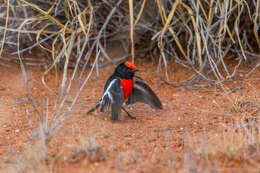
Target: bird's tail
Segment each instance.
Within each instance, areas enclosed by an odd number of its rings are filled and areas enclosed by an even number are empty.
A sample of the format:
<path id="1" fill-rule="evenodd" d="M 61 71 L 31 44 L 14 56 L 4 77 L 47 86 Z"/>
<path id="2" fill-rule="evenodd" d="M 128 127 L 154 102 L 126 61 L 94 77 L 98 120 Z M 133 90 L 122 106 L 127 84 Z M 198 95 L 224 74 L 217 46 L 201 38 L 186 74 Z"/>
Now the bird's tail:
<path id="1" fill-rule="evenodd" d="M 86 113 L 87 114 L 94 112 L 95 110 L 99 108 L 100 104 L 100 100 L 97 104 Z"/>

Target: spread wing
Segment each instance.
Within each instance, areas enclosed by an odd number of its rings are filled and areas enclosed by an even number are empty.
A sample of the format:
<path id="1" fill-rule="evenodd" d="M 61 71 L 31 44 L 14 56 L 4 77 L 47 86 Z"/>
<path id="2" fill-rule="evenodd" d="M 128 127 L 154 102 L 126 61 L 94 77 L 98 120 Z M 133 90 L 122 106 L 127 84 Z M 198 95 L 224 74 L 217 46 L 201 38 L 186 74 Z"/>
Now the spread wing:
<path id="1" fill-rule="evenodd" d="M 115 121 L 118 120 L 122 105 L 124 101 L 124 98 L 122 89 L 121 85 L 120 80 L 119 78 L 115 78 L 111 80 L 111 81 L 106 87 L 100 102 L 100 107 L 101 105 L 100 111 L 103 112 L 105 108 L 112 106 L 111 107 L 111 119 Z"/>
<path id="2" fill-rule="evenodd" d="M 126 103 L 127 105 L 136 103 L 137 102 L 141 102 L 150 105 L 152 108 L 157 109 L 162 109 L 162 105 L 161 102 L 157 96 L 152 90 L 145 82 L 145 81 L 143 80 L 139 77 L 135 76 L 134 79 L 134 85 L 133 90 L 129 98 Z"/>

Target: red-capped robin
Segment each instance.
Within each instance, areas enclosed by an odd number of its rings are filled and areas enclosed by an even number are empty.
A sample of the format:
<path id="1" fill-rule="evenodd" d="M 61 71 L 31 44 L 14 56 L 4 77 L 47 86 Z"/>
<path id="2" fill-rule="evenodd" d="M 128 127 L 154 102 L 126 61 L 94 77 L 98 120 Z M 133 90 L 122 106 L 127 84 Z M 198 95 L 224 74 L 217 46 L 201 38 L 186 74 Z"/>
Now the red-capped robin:
<path id="1" fill-rule="evenodd" d="M 103 112 L 105 108 L 111 108 L 111 121 L 115 121 L 119 120 L 119 116 L 122 108 L 127 114 L 130 119 L 137 119 L 129 114 L 122 105 L 126 100 L 126 105 L 133 104 L 137 102 L 141 102 L 149 105 L 155 109 L 162 109 L 162 105 L 161 102 L 157 96 L 152 90 L 145 82 L 144 80 L 139 77 L 135 76 L 135 74 L 138 70 L 133 63 L 127 61 L 118 65 L 113 73 L 106 82 L 103 93 L 102 97 L 98 103 L 91 109 L 87 113 L 87 114 L 92 112 L 96 110 L 100 105 L 100 111 Z"/>

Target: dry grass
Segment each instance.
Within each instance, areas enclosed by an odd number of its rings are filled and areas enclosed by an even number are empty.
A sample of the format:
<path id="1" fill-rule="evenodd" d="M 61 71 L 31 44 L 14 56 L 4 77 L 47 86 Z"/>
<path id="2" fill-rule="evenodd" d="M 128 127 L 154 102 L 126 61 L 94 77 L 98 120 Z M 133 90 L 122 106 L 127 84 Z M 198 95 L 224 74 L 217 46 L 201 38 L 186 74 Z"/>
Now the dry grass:
<path id="1" fill-rule="evenodd" d="M 103 161 L 106 159 L 106 155 L 101 147 L 96 144 L 95 139 L 96 138 L 90 137 L 86 138 L 82 137 L 79 137 L 79 143 L 71 144 L 70 145 L 66 144 L 63 147 L 57 157 L 57 159 L 55 162 L 67 163 L 72 164 L 83 164 L 83 165 L 87 164 L 91 164 L 95 162 L 98 162 Z"/>
<path id="2" fill-rule="evenodd" d="M 244 62 L 250 65 L 248 76 L 259 66 L 259 52 L 260 46 L 259 29 L 260 18 L 259 13 L 259 0 L 237 1 L 229 0 L 225 1 L 219 0 L 202 1 L 188 0 L 163 0 L 134 2 L 130 1 L 66 1 L 58 0 L 54 2 L 48 1 L 6 0 L 0 5 L 0 61 L 11 61 L 20 64 L 28 90 L 28 100 L 33 107 L 33 113 L 29 116 L 35 116 L 38 120 L 36 129 L 32 129 L 36 137 L 40 139 L 44 152 L 48 146 L 48 142 L 56 131 L 61 127 L 64 121 L 69 115 L 79 96 L 94 71 L 99 75 L 99 68 L 109 61 L 115 63 L 119 60 L 125 60 L 127 56 L 112 59 L 106 52 L 106 44 L 122 33 L 127 33 L 126 38 L 131 42 L 131 54 L 133 63 L 143 53 L 148 60 L 153 60 L 158 66 L 158 71 L 165 67 L 165 75 L 159 76 L 167 84 L 175 86 L 180 85 L 200 85 L 201 81 L 206 81 L 208 86 L 215 85 L 234 78 L 240 66 Z M 248 156 L 246 152 L 251 146 L 258 152 L 258 121 L 252 120 L 245 121 L 251 114 L 246 107 L 252 103 L 244 101 L 232 103 L 236 114 L 240 117 L 235 123 L 228 125 L 222 133 L 212 139 L 213 143 L 207 144 L 206 155 L 210 157 L 218 157 L 237 160 L 245 160 Z M 26 67 L 32 65 L 42 66 L 46 69 L 42 77 L 42 83 L 50 91 L 50 95 L 56 97 L 55 103 L 49 103 L 48 98 L 43 100 L 41 105 L 34 102 L 36 97 L 30 90 L 30 82 L 27 76 Z M 168 80 L 168 71 L 172 60 L 193 72 L 192 76 L 185 80 L 172 82 Z M 54 71 L 59 79 L 56 87 L 49 87 L 47 79 L 48 75 Z M 28 58 L 24 55 L 36 49 L 42 52 L 46 58 L 41 62 L 38 57 Z M 68 104 L 68 99 L 73 83 L 79 73 L 78 90 Z M 1 57 L 3 55 L 18 55 L 19 59 L 7 58 Z M 228 67 L 228 60 L 235 64 L 235 68 Z M 74 68 L 72 74 L 67 71 L 70 67 Z M 137 44 L 142 45 L 141 50 L 138 49 Z M 154 56 L 159 53 L 159 60 Z M 49 109 L 50 105 L 54 105 L 52 110 Z M 254 100 L 253 104 L 259 103 Z M 84 150 L 83 154 L 89 152 Z M 144 41 L 148 45 L 143 45 Z M 231 98 L 231 103 L 235 100 Z"/>
<path id="3" fill-rule="evenodd" d="M 72 59 L 82 61 L 84 67 L 84 61 L 88 61 L 88 57 L 98 54 L 99 49 L 104 56 L 98 59 L 102 63 L 106 60 L 111 62 L 111 57 L 108 57 L 106 51 L 106 45 L 118 35 L 125 33 L 130 34 L 125 36 L 131 43 L 131 49 L 132 61 L 139 57 L 142 51 L 145 55 L 151 55 L 151 59 L 155 59 L 153 52 L 156 47 L 159 48 L 160 54 L 158 65 L 164 64 L 167 71 L 171 58 L 184 67 L 193 71 L 195 75 L 185 83 L 197 83 L 202 80 L 207 80 L 208 82 L 221 81 L 233 78 L 238 69 L 229 69 L 227 62 L 230 59 L 237 64 L 238 68 L 243 61 L 253 61 L 258 56 L 257 53 L 260 47 L 259 34 L 259 0 L 241 1 L 228 1 L 212 0 L 208 2 L 190 0 L 186 1 L 158 0 L 155 2 L 150 2 L 145 0 L 138 2 L 119 2 L 120 6 L 117 6 L 115 2 L 101 1 L 96 1 L 92 3 L 91 1 L 66 1 L 64 2 L 60 0 L 55 2 L 49 1 L 30 2 L 25 0 L 21 0 L 16 3 L 10 0 L 6 0 L 1 7 L 2 11 L 1 16 L 3 23 L 1 26 L 2 34 L 2 38 L 0 55 L 4 53 L 18 54 L 18 51 L 10 52 L 19 45 L 31 45 L 26 48 L 19 48 L 20 53 L 27 52 L 36 47 L 49 54 L 51 58 L 48 62 L 49 69 L 51 69 L 60 63 L 65 70 L 70 64 L 75 68 L 76 64 L 71 62 Z M 140 52 L 135 44 L 145 43 L 150 42 L 148 47 Z M 83 53 L 82 50 L 89 50 L 84 59 L 81 59 Z M 17 43 L 17 34 L 21 32 L 19 40 Z M 116 7 L 115 11 L 110 15 L 109 14 L 112 10 Z M 82 39 L 86 37 L 87 41 Z"/>
<path id="4" fill-rule="evenodd" d="M 222 129 L 219 133 L 213 134 L 206 140 L 202 137 L 200 147 L 193 147 L 195 153 L 200 155 L 202 158 L 206 159 L 211 162 L 218 160 L 225 166 L 231 166 L 235 164 L 250 164 L 254 165 L 257 163 L 256 160 L 259 156 L 260 148 L 259 119 L 259 93 L 252 87 L 251 93 L 234 94 L 232 95 L 228 94 L 225 96 L 229 103 L 224 103 L 222 98 L 222 102 L 215 102 L 218 108 L 219 112 L 219 116 L 223 116 Z"/>
<path id="5" fill-rule="evenodd" d="M 250 161 L 259 151 L 259 134 L 257 124 L 253 121 L 248 122 L 250 123 L 235 124 L 232 126 L 226 127 L 226 128 L 222 133 L 218 134 L 215 135 L 217 136 L 212 137 L 208 140 L 209 142 L 206 146 L 205 153 L 210 160 L 213 159 L 217 159 L 222 160 L 224 161 L 224 165 L 226 164 L 228 165 L 234 162 L 242 163 L 248 161 Z"/>

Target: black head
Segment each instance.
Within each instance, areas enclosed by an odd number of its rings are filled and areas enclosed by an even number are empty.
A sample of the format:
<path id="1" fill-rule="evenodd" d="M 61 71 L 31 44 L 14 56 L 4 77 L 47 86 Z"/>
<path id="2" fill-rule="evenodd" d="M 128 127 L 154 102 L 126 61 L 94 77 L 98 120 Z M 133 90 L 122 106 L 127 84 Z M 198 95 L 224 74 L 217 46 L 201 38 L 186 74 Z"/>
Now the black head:
<path id="1" fill-rule="evenodd" d="M 136 67 L 133 63 L 127 61 L 123 63 L 122 63 L 117 66 L 115 70 L 114 75 L 124 79 L 129 79 L 133 78 L 136 71 L 138 71 Z"/>

